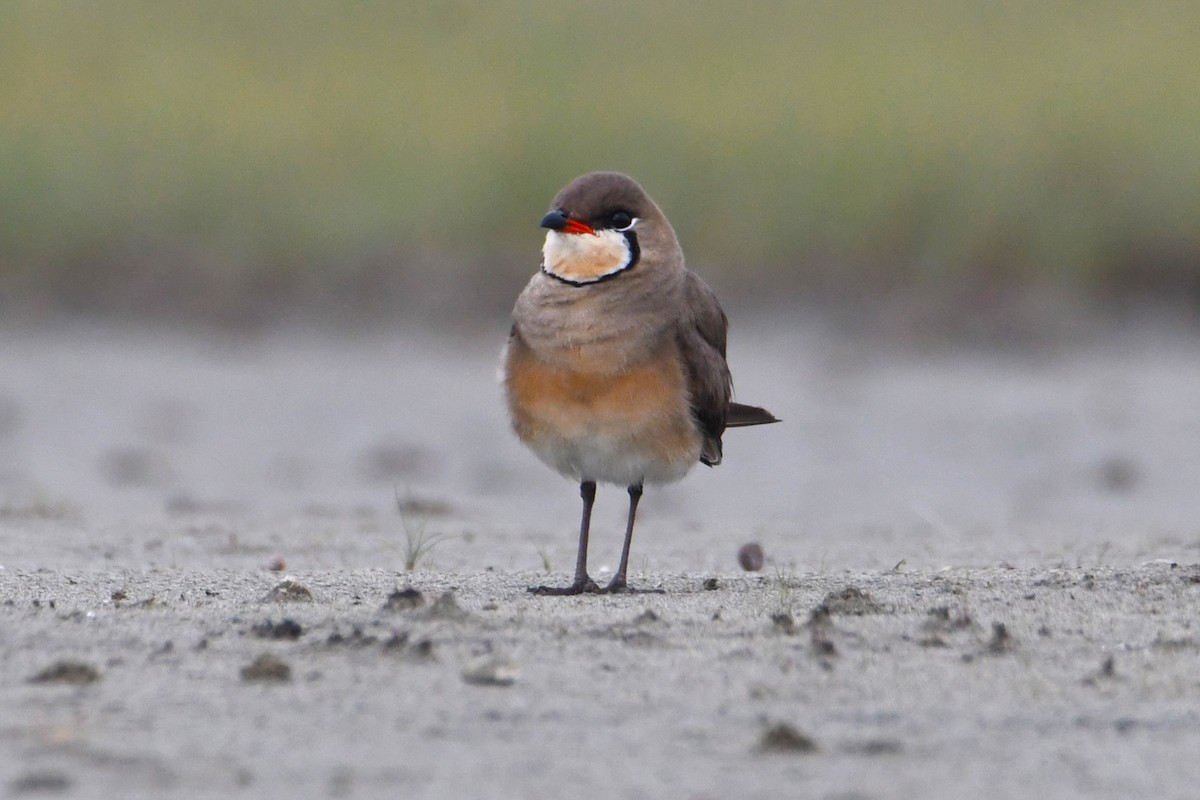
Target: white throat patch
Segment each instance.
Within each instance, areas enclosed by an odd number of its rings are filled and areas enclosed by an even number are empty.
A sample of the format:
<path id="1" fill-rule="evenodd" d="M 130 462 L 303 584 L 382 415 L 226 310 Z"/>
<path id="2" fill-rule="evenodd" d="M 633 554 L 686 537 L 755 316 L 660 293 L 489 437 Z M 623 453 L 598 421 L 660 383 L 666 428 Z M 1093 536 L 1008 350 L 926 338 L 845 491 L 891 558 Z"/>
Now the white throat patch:
<path id="1" fill-rule="evenodd" d="M 607 229 L 589 233 L 561 233 L 557 231 L 548 231 L 543 248 L 543 269 L 548 273 L 565 281 L 582 284 L 594 283 L 628 268 L 633 256 L 629 242 L 622 232 Z"/>

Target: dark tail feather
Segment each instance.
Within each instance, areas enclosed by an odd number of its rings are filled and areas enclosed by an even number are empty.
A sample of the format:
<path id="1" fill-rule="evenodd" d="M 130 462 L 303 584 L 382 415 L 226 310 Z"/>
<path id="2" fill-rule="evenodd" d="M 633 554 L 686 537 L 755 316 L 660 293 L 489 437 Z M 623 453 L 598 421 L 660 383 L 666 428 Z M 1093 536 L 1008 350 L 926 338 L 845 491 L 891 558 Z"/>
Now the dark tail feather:
<path id="1" fill-rule="evenodd" d="M 773 423 L 781 421 L 768 411 L 762 408 L 738 403 L 732 401 L 727 408 L 726 427 L 739 427 Z"/>

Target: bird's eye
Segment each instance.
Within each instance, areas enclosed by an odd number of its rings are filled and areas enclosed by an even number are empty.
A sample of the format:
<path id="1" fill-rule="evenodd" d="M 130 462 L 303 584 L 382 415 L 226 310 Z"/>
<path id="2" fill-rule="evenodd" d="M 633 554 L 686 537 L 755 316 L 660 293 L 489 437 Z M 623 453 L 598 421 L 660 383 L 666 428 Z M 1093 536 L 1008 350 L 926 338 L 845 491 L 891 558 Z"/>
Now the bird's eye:
<path id="1" fill-rule="evenodd" d="M 627 231 L 633 226 L 636 221 L 628 212 L 622 211 L 616 211 L 611 216 L 609 221 L 613 230 L 620 232 Z"/>

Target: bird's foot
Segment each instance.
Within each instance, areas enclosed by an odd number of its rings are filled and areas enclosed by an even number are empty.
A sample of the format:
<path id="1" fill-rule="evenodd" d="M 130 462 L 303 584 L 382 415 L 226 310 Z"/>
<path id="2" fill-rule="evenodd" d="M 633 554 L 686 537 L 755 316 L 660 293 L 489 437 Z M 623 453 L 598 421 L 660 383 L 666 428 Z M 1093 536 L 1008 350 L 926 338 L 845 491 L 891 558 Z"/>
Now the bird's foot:
<path id="1" fill-rule="evenodd" d="M 528 587 L 527 592 L 541 596 L 560 596 L 577 595 L 587 593 L 599 593 L 603 590 L 589 577 L 585 576 L 583 580 L 577 580 L 571 585 L 566 587 L 542 586 Z"/>

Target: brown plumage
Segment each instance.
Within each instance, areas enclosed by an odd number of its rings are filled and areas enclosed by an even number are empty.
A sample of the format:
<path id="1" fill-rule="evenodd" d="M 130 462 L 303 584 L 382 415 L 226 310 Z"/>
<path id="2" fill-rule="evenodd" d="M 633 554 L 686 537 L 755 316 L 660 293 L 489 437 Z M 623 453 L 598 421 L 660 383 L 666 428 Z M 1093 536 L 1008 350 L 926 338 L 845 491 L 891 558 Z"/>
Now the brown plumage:
<path id="1" fill-rule="evenodd" d="M 504 386 L 516 435 L 552 468 L 580 482 L 584 505 L 575 577 L 569 588 L 536 587 L 533 591 L 552 595 L 599 590 L 586 573 L 588 530 L 597 481 L 627 486 L 631 500 L 620 566 L 605 591 L 625 590 L 627 563 L 637 505 L 644 484 L 677 481 L 698 461 L 713 467 L 722 460 L 722 435 L 727 428 L 778 421 L 764 409 L 732 402 L 732 380 L 726 361 L 727 319 L 711 289 L 685 267 L 682 251 L 668 220 L 637 183 L 620 173 L 596 172 L 578 178 L 558 193 L 541 225 L 548 229 L 541 268 L 516 300 L 512 330 L 504 358 Z"/>

